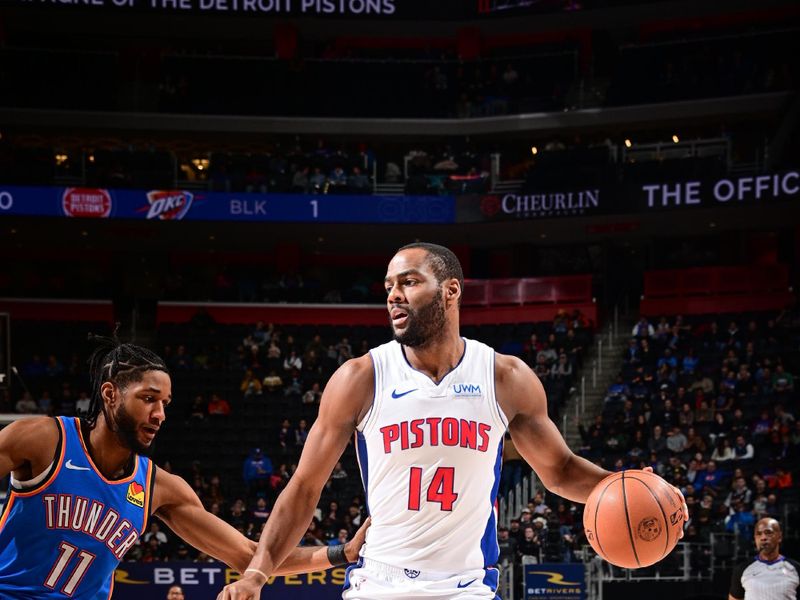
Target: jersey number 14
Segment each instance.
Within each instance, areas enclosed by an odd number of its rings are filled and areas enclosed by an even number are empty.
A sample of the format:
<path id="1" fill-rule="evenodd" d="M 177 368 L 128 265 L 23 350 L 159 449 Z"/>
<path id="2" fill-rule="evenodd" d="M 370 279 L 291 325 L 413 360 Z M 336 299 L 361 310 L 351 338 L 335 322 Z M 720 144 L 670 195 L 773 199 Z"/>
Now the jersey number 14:
<path id="1" fill-rule="evenodd" d="M 440 511 L 452 511 L 453 506 L 459 495 L 454 492 L 454 467 L 438 467 L 435 472 L 426 494 L 427 502 L 436 502 L 440 504 Z M 423 469 L 419 467 L 410 467 L 408 510 L 420 511 L 422 479 Z"/>

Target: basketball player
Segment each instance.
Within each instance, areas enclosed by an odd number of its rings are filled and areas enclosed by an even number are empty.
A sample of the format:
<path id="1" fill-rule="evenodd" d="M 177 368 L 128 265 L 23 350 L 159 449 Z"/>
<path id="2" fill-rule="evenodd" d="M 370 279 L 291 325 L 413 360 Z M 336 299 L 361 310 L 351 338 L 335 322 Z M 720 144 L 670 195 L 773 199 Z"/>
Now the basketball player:
<path id="1" fill-rule="evenodd" d="M 754 538 L 758 553 L 754 559 L 735 568 L 732 577 L 729 600 L 797 600 L 800 589 L 800 564 L 781 555 L 780 550 L 782 535 L 780 524 L 773 518 L 763 518 L 756 523 Z"/>
<path id="2" fill-rule="evenodd" d="M 164 362 L 157 355 L 141 347 L 104 338 L 90 360 L 94 394 L 87 419 L 36 417 L 17 421 L 0 431 L 0 479 L 11 472 L 10 492 L 0 520 L 0 597 L 7 599 L 73 598 L 79 600 L 105 600 L 112 595 L 114 568 L 144 532 L 149 515 L 157 515 L 185 541 L 243 573 L 257 547 L 229 525 L 205 511 L 198 497 L 184 480 L 157 467 L 145 456 L 165 419 L 165 410 L 171 399 L 171 380 Z M 326 549 L 297 548 L 276 572 L 285 574 L 331 568 Z M 360 532 L 346 549 L 346 554 L 355 561 L 364 533 Z M 344 549 L 340 547 L 332 552 L 345 564 Z"/>
<path id="3" fill-rule="evenodd" d="M 459 261 L 449 249 L 434 244 L 418 243 L 402 247 L 390 261 L 385 279 L 388 311 L 394 340 L 348 362 L 334 374 L 325 388 L 317 420 L 310 432 L 297 471 L 277 501 L 250 567 L 241 580 L 223 589 L 218 600 L 255 600 L 268 577 L 301 537 L 319 499 L 325 481 L 354 432 L 372 525 L 358 565 L 348 571 L 343 596 L 346 600 L 379 599 L 494 599 L 499 575 L 492 567 L 498 559 L 494 505 L 499 483 L 504 432 L 508 429 L 518 450 L 551 492 L 584 503 L 595 485 L 609 473 L 572 453 L 547 415 L 544 387 L 528 366 L 516 357 L 501 355 L 481 343 L 459 336 L 459 311 L 464 279 Z"/>

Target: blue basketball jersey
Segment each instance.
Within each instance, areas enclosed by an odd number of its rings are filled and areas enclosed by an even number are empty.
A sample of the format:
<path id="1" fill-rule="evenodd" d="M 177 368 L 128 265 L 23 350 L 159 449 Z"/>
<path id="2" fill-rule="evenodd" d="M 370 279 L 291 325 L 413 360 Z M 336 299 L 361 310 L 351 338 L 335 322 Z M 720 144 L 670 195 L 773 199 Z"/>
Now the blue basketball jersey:
<path id="1" fill-rule="evenodd" d="M 107 480 L 93 463 L 83 439 L 79 419 L 59 417 L 60 443 L 53 465 L 42 481 L 32 487 L 21 488 L 12 484 L 0 522 L 0 598 L 20 599 L 46 599 L 107 600 L 113 591 L 113 573 L 124 554 L 136 543 L 146 526 L 155 468 L 149 459 L 136 455 L 133 473 L 120 480 Z"/>

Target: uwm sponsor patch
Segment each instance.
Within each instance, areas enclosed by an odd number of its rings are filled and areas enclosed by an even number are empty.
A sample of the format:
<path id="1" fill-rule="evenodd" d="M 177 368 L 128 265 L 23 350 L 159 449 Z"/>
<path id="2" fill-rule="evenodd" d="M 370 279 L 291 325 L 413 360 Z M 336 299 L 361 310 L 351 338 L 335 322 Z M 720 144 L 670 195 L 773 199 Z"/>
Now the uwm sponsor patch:
<path id="1" fill-rule="evenodd" d="M 474 383 L 456 383 L 451 386 L 452 391 L 455 396 L 461 396 L 478 397 L 482 396 L 481 385 Z"/>
<path id="2" fill-rule="evenodd" d="M 65 188 L 62 198 L 62 203 L 64 214 L 69 217 L 86 218 L 106 218 L 110 216 L 112 205 L 112 200 L 109 192 L 105 189 L 85 188 Z"/>
<path id="3" fill-rule="evenodd" d="M 193 194 L 180 190 L 154 190 L 147 193 L 149 205 L 146 217 L 149 221 L 151 219 L 166 220 L 181 220 L 188 212 L 191 207 L 193 198 Z"/>
<path id="4" fill-rule="evenodd" d="M 134 481 L 129 484 L 126 497 L 127 501 L 139 507 L 143 507 L 144 505 L 145 495 L 143 486 L 137 482 Z"/>

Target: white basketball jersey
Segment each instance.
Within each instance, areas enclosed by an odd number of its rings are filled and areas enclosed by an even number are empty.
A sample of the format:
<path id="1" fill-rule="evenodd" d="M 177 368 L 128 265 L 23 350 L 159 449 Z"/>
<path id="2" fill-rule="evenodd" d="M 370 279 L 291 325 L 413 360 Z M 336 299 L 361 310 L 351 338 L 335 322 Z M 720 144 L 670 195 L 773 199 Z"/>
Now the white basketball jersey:
<path id="1" fill-rule="evenodd" d="M 465 340 L 465 351 L 459 363 L 438 384 L 410 365 L 400 344 L 392 341 L 370 351 L 374 367 L 375 393 L 372 407 L 357 428 L 357 453 L 372 523 L 367 535 L 364 556 L 372 560 L 413 570 L 451 573 L 495 565 L 499 553 L 496 535 L 495 503 L 500 477 L 503 437 L 508 423 L 495 398 L 495 357 L 493 349 L 477 341 Z"/>

